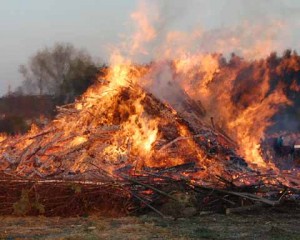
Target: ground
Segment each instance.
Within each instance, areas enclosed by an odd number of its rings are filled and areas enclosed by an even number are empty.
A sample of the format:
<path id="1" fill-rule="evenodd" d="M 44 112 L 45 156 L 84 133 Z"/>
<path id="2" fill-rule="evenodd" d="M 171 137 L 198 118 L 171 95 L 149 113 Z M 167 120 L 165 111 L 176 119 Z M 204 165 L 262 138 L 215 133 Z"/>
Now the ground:
<path id="1" fill-rule="evenodd" d="M 150 214 L 137 217 L 133 217 L 111 218 L 95 216 L 71 218 L 62 218 L 56 217 L 52 218 L 40 217 L 1 217 L 0 230 L 0 239 L 71 239 L 126 239 L 130 240 L 139 239 L 256 239 L 279 239 L 300 239 L 300 229 L 299 224 L 300 216 L 300 212 L 290 213 L 267 212 L 262 213 L 248 214 L 244 213 L 240 215 L 234 214 L 229 215 L 219 214 L 206 215 L 187 218 L 179 218 L 175 220 L 171 218 L 164 219 Z"/>

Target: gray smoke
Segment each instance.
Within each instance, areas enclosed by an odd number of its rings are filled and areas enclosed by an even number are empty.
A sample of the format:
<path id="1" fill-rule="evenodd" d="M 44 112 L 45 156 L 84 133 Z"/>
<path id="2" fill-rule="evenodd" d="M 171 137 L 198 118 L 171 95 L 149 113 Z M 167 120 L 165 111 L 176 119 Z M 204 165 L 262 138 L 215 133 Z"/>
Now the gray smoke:
<path id="1" fill-rule="evenodd" d="M 169 32 L 176 31 L 185 32 L 189 37 L 196 30 L 201 29 L 202 34 L 190 44 L 190 51 L 217 52 L 229 55 L 231 51 L 249 58 L 258 58 L 266 56 L 269 52 L 276 51 L 282 52 L 285 48 L 299 49 L 300 29 L 300 15 L 298 14 L 300 9 L 300 2 L 296 0 L 253 0 L 249 1 L 233 0 L 184 0 L 148 0 L 144 2 L 150 6 L 155 5 L 155 9 L 159 12 L 159 20 L 152 22 L 157 32 L 157 36 L 155 40 L 147 44 L 146 48 L 150 54 L 146 56 L 140 56 L 134 60 L 141 62 L 157 59 L 161 52 L 167 36 Z M 153 8 L 149 7 L 149 12 L 144 14 L 152 15 Z M 259 44 L 263 46 L 263 52 L 258 48 Z M 254 48 L 253 52 L 249 51 Z"/>

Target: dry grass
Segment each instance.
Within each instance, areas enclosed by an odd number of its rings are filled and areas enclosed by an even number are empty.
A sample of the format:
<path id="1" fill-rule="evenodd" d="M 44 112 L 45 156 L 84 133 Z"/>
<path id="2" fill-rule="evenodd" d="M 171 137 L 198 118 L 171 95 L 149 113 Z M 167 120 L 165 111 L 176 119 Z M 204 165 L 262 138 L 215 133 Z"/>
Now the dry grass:
<path id="1" fill-rule="evenodd" d="M 80 239 L 126 239 L 130 240 L 155 239 L 225 239 L 300 239 L 300 231 L 299 226 L 300 214 L 299 209 L 294 213 L 284 213 L 264 212 L 259 214 L 237 215 L 222 215 L 218 214 L 188 218 L 180 218 L 176 220 L 171 219 L 164 219 L 151 215 L 146 215 L 138 217 L 107 218 L 96 216 L 92 216 L 85 218 L 65 218 L 27 217 L 23 218 L 17 217 L 1 217 L 0 234 L 1 239 L 67 239 L 71 240 Z"/>

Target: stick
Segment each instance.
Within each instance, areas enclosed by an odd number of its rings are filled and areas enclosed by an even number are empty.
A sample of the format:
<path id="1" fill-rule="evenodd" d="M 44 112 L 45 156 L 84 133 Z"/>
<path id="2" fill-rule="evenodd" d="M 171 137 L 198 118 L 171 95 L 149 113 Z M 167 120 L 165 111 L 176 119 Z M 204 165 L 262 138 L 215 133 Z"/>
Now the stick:
<path id="1" fill-rule="evenodd" d="M 185 140 L 194 138 L 201 137 L 204 135 L 202 134 L 198 134 L 196 135 L 195 135 L 187 137 L 178 137 L 170 142 L 161 147 L 158 151 L 159 152 L 167 148 L 172 145 L 172 144 L 181 140 Z"/>
<path id="2" fill-rule="evenodd" d="M 163 173 L 174 172 L 183 171 L 191 169 L 195 169 L 195 167 L 196 163 L 194 162 L 187 162 L 189 163 L 185 163 L 178 165 L 166 168 L 163 169 L 159 171 L 159 173 Z"/>
<path id="3" fill-rule="evenodd" d="M 210 120 L 211 120 L 211 124 L 213 128 L 213 130 L 215 130 L 215 126 L 213 117 L 211 117 Z"/>
<path id="4" fill-rule="evenodd" d="M 45 135 L 53 131 L 54 130 L 47 130 L 49 131 L 45 131 L 30 137 L 29 138 L 29 139 L 33 139 L 43 135 Z"/>
<path id="5" fill-rule="evenodd" d="M 166 218 L 166 216 L 158 210 L 151 205 L 149 204 L 144 200 L 135 194 L 133 194 L 133 196 L 145 204 L 151 209 L 161 216 L 162 218 Z"/>
<path id="6" fill-rule="evenodd" d="M 275 206 L 279 204 L 280 203 L 277 199 L 277 201 L 273 201 L 265 198 L 260 197 L 254 194 L 246 193 L 234 192 L 223 190 L 216 190 L 218 191 L 226 193 L 237 196 L 248 199 L 255 201 L 261 202 L 266 204 L 268 205 Z"/>
<path id="7" fill-rule="evenodd" d="M 120 175 L 124 178 L 134 183 L 141 185 L 150 189 L 167 197 L 168 197 L 173 200 L 177 201 L 179 200 L 174 197 L 154 187 L 147 184 L 142 183 L 136 180 L 123 175 Z"/>
<path id="8" fill-rule="evenodd" d="M 254 210 L 259 208 L 263 206 L 263 204 L 261 203 L 256 203 L 256 204 L 245 206 L 238 207 L 234 208 L 226 208 L 225 213 L 227 215 L 233 213 L 239 213 L 251 210 Z"/>
<path id="9" fill-rule="evenodd" d="M 264 203 L 268 205 L 275 206 L 281 203 L 280 202 L 279 200 L 274 201 L 264 198 L 258 196 L 254 194 L 243 192 L 236 192 L 219 189 L 210 188 L 208 187 L 200 186 L 196 184 L 193 185 L 204 189 L 211 190 L 213 190 L 212 189 L 221 193 L 224 193 L 237 196 L 243 198 L 250 199 L 248 200 L 256 201 Z"/>

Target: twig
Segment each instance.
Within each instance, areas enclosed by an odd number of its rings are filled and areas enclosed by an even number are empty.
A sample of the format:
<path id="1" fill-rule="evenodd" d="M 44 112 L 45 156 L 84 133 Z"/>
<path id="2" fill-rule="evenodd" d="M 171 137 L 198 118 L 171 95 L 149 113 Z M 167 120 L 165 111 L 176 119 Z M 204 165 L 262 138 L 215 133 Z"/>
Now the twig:
<path id="1" fill-rule="evenodd" d="M 158 210 L 148 203 L 146 201 L 135 194 L 132 193 L 132 195 L 146 205 L 151 209 L 161 216 L 161 217 L 166 218 L 166 216 Z"/>
<path id="2" fill-rule="evenodd" d="M 49 131 L 44 131 L 40 133 L 33 136 L 29 137 L 29 139 L 33 139 L 38 137 L 41 136 L 45 135 L 53 131 L 54 130 L 47 130 Z"/>
<path id="3" fill-rule="evenodd" d="M 179 141 L 184 140 L 191 139 L 199 137 L 201 137 L 204 135 L 202 134 L 198 134 L 196 135 L 195 135 L 187 137 L 178 137 L 170 142 L 161 147 L 158 151 L 159 152 L 167 148 L 173 144 Z"/>
<path id="4" fill-rule="evenodd" d="M 120 176 L 132 182 L 148 188 L 156 192 L 169 198 L 173 200 L 177 201 L 179 200 L 174 197 L 154 187 L 144 183 L 142 183 L 136 180 L 126 176 L 122 175 Z"/>

